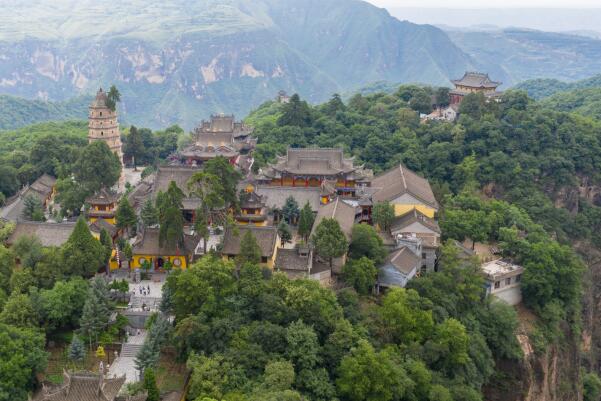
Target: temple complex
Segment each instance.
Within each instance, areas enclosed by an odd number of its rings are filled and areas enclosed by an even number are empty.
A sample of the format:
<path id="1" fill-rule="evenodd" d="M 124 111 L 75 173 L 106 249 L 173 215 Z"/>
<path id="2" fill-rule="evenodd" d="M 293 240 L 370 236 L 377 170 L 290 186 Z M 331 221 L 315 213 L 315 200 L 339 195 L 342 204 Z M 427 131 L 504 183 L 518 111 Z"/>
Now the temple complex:
<path id="1" fill-rule="evenodd" d="M 242 122 L 236 122 L 233 115 L 212 115 L 210 121 L 202 121 L 198 127 L 194 130 L 194 143 L 178 153 L 177 158 L 182 164 L 193 166 L 200 165 L 204 162 L 219 156 L 225 157 L 232 165 L 236 165 L 242 168 L 249 167 L 247 161 L 249 153 L 253 150 L 256 145 L 256 139 L 251 136 L 253 129 Z"/>
<path id="2" fill-rule="evenodd" d="M 474 72 L 466 72 L 462 78 L 456 80 L 452 80 L 452 82 L 456 87 L 450 91 L 450 105 L 459 105 L 465 96 L 472 93 L 481 93 L 488 98 L 496 98 L 500 96 L 502 92 L 498 92 L 496 88 L 503 83 L 492 81 L 487 74 Z"/>
<path id="3" fill-rule="evenodd" d="M 111 110 L 108 106 L 108 100 L 107 93 L 100 88 L 94 100 L 89 107 L 89 126 L 88 137 L 89 143 L 97 141 L 104 141 L 109 147 L 118 157 L 122 166 L 121 176 L 119 180 L 119 188 L 124 188 L 125 182 L 125 178 L 123 170 L 123 158 L 121 137 L 116 110 Z"/>
<path id="4" fill-rule="evenodd" d="M 105 189 L 101 189 L 99 192 L 87 198 L 85 202 L 90 208 L 86 211 L 86 215 L 90 223 L 94 223 L 96 220 L 103 219 L 113 225 L 117 224 L 115 216 L 119 199 L 118 195 L 110 192 Z"/>
<path id="5" fill-rule="evenodd" d="M 268 165 L 255 178 L 258 185 L 265 185 L 287 187 L 321 187 L 325 184 L 331 184 L 338 195 L 351 197 L 355 196 L 358 188 L 362 186 L 368 186 L 374 173 L 360 166 L 355 166 L 352 158 L 345 158 L 341 148 L 288 148 L 286 156 L 278 156 L 276 163 Z"/>

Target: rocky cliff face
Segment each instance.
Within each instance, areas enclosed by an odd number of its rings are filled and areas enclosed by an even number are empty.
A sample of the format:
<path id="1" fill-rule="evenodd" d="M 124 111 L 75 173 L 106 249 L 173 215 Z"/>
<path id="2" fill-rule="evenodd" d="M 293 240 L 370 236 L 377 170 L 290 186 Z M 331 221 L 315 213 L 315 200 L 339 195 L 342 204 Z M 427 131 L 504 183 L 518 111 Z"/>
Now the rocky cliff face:
<path id="1" fill-rule="evenodd" d="M 312 101 L 323 101 L 334 93 L 348 91 L 377 80 L 422 82 L 447 85 L 449 78 L 460 74 L 471 66 L 470 58 L 457 48 L 440 29 L 400 21 L 367 3 L 353 0 L 205 0 L 190 2 L 176 0 L 169 2 L 154 1 L 114 8 L 108 0 L 99 0 L 92 3 L 61 0 L 42 9 L 18 2 L 3 12 L 13 16 L 0 24 L 0 92 L 31 98 L 63 100 L 82 93 L 95 92 L 98 86 L 116 84 L 122 92 L 123 116 L 129 122 L 156 127 L 178 122 L 188 128 L 211 112 L 232 112 L 243 114 L 264 101 L 273 98 L 280 89 L 295 92 Z M 18 15 L 30 15 L 28 19 L 18 21 Z"/>

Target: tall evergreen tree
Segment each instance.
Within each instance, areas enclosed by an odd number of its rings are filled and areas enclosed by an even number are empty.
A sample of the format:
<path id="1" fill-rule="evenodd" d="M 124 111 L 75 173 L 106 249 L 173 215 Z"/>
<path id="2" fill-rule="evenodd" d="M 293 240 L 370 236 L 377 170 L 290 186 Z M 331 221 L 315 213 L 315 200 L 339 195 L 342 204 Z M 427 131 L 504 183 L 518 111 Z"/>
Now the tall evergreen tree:
<path id="1" fill-rule="evenodd" d="M 158 210 L 153 203 L 151 199 L 147 199 L 141 211 L 140 216 L 145 227 L 150 227 L 159 224 L 159 215 Z"/>
<path id="2" fill-rule="evenodd" d="M 238 183 L 242 177 L 241 173 L 236 170 L 226 158 L 220 156 L 206 162 L 203 166 L 203 171 L 216 177 L 217 177 L 221 190 L 217 192 L 221 195 L 226 207 L 232 207 L 236 209 L 238 205 L 237 187 Z"/>
<path id="3" fill-rule="evenodd" d="M 297 201 L 291 196 L 286 199 L 286 200 L 284 205 L 282 209 L 282 214 L 285 220 L 290 224 L 295 224 L 297 219 L 299 215 L 299 207 Z"/>
<path id="4" fill-rule="evenodd" d="M 125 153 L 124 151 L 125 156 L 133 158 L 132 159 L 134 167 L 134 171 L 137 171 L 137 167 L 138 163 L 142 158 L 145 152 L 145 148 L 142 136 L 138 129 L 132 125 L 126 140 Z"/>
<path id="5" fill-rule="evenodd" d="M 94 274 L 104 265 L 105 255 L 105 250 L 101 243 L 93 237 L 84 218 L 80 217 L 77 222 L 71 235 L 67 242 L 62 246 L 61 253 L 64 268 L 67 275 L 90 277 Z"/>
<path id="6" fill-rule="evenodd" d="M 24 203 L 24 208 L 22 213 L 22 217 L 26 220 L 35 221 L 44 221 L 45 219 L 44 215 L 43 206 L 39 199 L 32 195 L 29 195 L 24 198 L 23 205 Z"/>
<path id="7" fill-rule="evenodd" d="M 159 390 L 157 386 L 154 371 L 155 370 L 151 368 L 147 368 L 144 372 L 143 389 L 147 391 L 147 396 L 146 401 L 160 401 L 160 395 Z"/>
<path id="8" fill-rule="evenodd" d="M 116 212 L 116 224 L 119 229 L 124 229 L 129 234 L 131 229 L 136 226 L 137 222 L 137 216 L 127 197 L 123 196 L 119 202 Z"/>
<path id="9" fill-rule="evenodd" d="M 85 355 L 85 349 L 83 343 L 77 335 L 74 335 L 70 344 L 68 356 L 71 361 L 77 364 L 83 362 Z"/>
<path id="10" fill-rule="evenodd" d="M 290 99 L 289 103 L 285 104 L 282 108 L 282 113 L 277 122 L 279 126 L 291 126 L 306 127 L 311 125 L 312 121 L 312 115 L 311 110 L 306 101 L 301 101 L 299 94 L 294 94 Z"/>
<path id="11" fill-rule="evenodd" d="M 382 202 L 374 205 L 372 212 L 372 218 L 374 223 L 384 232 L 389 232 L 393 221 L 395 216 L 394 209 L 392 205 L 386 202 Z"/>
<path id="12" fill-rule="evenodd" d="M 100 242 L 104 248 L 105 252 L 104 257 L 104 263 L 106 268 L 108 273 L 108 264 L 112 255 L 113 247 L 113 243 L 112 238 L 111 238 L 109 233 L 103 228 L 100 233 Z"/>
<path id="13" fill-rule="evenodd" d="M 261 249 L 257 243 L 256 239 L 250 230 L 246 230 L 241 240 L 240 245 L 240 252 L 237 258 L 237 262 L 238 266 L 242 266 L 247 263 L 256 264 L 261 263 Z"/>
<path id="14" fill-rule="evenodd" d="M 332 267 L 333 259 L 344 255 L 348 248 L 348 242 L 339 225 L 338 221 L 332 218 L 325 218 L 318 225 L 312 238 L 316 253 L 322 257 L 329 260 L 330 267 Z"/>
<path id="15" fill-rule="evenodd" d="M 292 238 L 292 234 L 291 230 L 289 226 L 285 221 L 281 221 L 278 225 L 278 234 L 280 238 L 282 248 L 286 243 L 291 242 Z"/>
<path id="16" fill-rule="evenodd" d="M 307 201 L 301 210 L 298 225 L 298 234 L 302 236 L 307 243 L 314 223 L 315 217 L 314 213 L 310 205 Z"/>
<path id="17" fill-rule="evenodd" d="M 110 110 L 115 111 L 117 103 L 120 102 L 121 97 L 120 93 L 116 87 L 115 85 L 112 85 L 109 90 L 108 94 L 107 95 L 107 106 Z"/>

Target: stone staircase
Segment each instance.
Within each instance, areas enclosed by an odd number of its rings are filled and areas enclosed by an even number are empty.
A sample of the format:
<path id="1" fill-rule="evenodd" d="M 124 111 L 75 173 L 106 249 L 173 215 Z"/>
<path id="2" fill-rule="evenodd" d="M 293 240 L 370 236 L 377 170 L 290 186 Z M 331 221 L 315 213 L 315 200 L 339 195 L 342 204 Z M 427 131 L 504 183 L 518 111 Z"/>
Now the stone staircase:
<path id="1" fill-rule="evenodd" d="M 135 358 L 139 352 L 142 347 L 142 344 L 138 344 L 124 343 L 121 350 L 120 357 L 123 358 Z"/>

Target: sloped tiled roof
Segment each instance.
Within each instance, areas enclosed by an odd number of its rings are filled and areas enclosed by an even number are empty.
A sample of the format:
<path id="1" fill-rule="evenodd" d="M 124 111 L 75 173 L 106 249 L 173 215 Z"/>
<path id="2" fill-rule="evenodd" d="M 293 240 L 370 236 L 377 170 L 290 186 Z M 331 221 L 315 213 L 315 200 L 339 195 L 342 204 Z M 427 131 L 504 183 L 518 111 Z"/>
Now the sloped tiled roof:
<path id="1" fill-rule="evenodd" d="M 97 93 L 97 94 L 90 107 L 95 108 L 107 108 L 107 104 L 108 98 L 107 94 L 102 90 L 104 89 L 100 88 Z"/>
<path id="2" fill-rule="evenodd" d="M 412 210 L 400 216 L 396 217 L 393 221 L 391 225 L 391 231 L 395 232 L 400 231 L 404 228 L 416 222 L 420 223 L 425 227 L 439 234 L 441 233 L 440 228 L 436 220 L 429 218 L 420 212 L 416 209 L 412 209 Z"/>
<path id="3" fill-rule="evenodd" d="M 13 245 L 20 237 L 27 236 L 32 236 L 39 239 L 43 246 L 47 247 L 54 246 L 58 247 L 64 244 L 69 238 L 76 224 L 72 222 L 53 223 L 41 222 L 18 221 L 15 226 L 15 229 L 7 240 L 7 243 Z"/>
<path id="4" fill-rule="evenodd" d="M 136 254 L 145 255 L 168 256 L 193 254 L 195 249 L 198 244 L 200 239 L 194 235 L 184 235 L 184 244 L 182 248 L 179 248 L 175 246 L 169 247 L 164 244 L 160 247 L 159 234 L 159 228 L 145 228 L 136 242 L 133 247 L 133 252 Z"/>
<path id="5" fill-rule="evenodd" d="M 95 194 L 87 198 L 86 199 L 86 203 L 90 204 L 99 205 L 108 205 L 119 202 L 119 195 L 115 193 L 111 192 L 104 188 L 103 188 Z"/>
<path id="6" fill-rule="evenodd" d="M 258 186 L 255 191 L 264 198 L 265 205 L 270 208 L 282 209 L 288 197 L 293 197 L 301 209 L 308 201 L 313 211 L 317 211 L 320 207 L 321 189 L 318 187 L 282 187 Z"/>
<path id="7" fill-rule="evenodd" d="M 372 199 L 375 203 L 380 202 L 388 202 L 393 200 L 398 197 L 408 193 L 433 208 L 438 209 L 438 203 L 435 198 L 428 180 L 418 175 L 401 164 L 394 168 L 374 178 L 371 184 L 373 194 Z"/>
<path id="8" fill-rule="evenodd" d="M 27 186 L 22 189 L 15 195 L 8 199 L 7 198 L 6 205 L 0 211 L 0 218 L 10 221 L 16 221 L 22 219 L 22 216 L 24 208 L 24 201 L 28 196 L 32 196 L 42 202 L 49 198 L 52 193 L 53 188 L 56 182 L 55 178 L 46 174 L 43 174 L 30 185 Z"/>
<path id="9" fill-rule="evenodd" d="M 334 201 L 326 205 L 322 205 L 319 209 L 314 223 L 313 230 L 315 233 L 316 228 L 324 218 L 333 218 L 337 220 L 340 226 L 342 231 L 349 240 L 351 239 L 352 228 L 355 223 L 356 208 L 337 198 Z"/>
<path id="10" fill-rule="evenodd" d="M 395 267 L 398 271 L 406 275 L 410 274 L 412 270 L 419 267 L 420 258 L 407 247 L 402 247 L 393 252 L 388 256 L 386 260 L 385 265 L 391 265 Z"/>
<path id="11" fill-rule="evenodd" d="M 91 231 L 97 233 L 101 233 L 102 229 L 106 230 L 111 237 L 114 237 L 118 232 L 118 228 L 114 225 L 108 222 L 104 219 L 103 218 L 99 218 L 89 225 Z"/>
<path id="12" fill-rule="evenodd" d="M 489 78 L 488 74 L 475 72 L 466 72 L 462 78 L 451 81 L 456 85 L 471 87 L 476 88 L 495 88 L 501 85 L 503 83 L 493 81 Z"/>
<path id="13" fill-rule="evenodd" d="M 312 259 L 312 255 L 309 251 L 307 255 L 301 255 L 298 249 L 284 249 L 282 248 L 278 250 L 275 262 L 275 269 L 285 271 L 295 271 L 308 272 L 311 265 Z"/>
<path id="14" fill-rule="evenodd" d="M 240 251 L 240 242 L 249 229 L 255 238 L 258 245 L 261 250 L 262 257 L 271 257 L 273 254 L 277 239 L 277 229 L 273 227 L 241 226 L 237 226 L 238 236 L 234 235 L 234 230 L 230 228 L 226 229 L 224 236 L 222 253 L 226 255 L 238 255 Z"/>
<path id="15" fill-rule="evenodd" d="M 37 398 L 37 401 L 114 401 L 125 381 L 125 376 L 114 378 L 103 378 L 98 374 L 84 372 L 72 374 L 65 372 L 63 384 L 57 389 L 52 390 L 44 389 Z M 142 394 L 142 397 L 137 399 L 140 401 L 146 400 L 146 394 Z M 132 399 L 128 397 L 128 400 Z"/>

